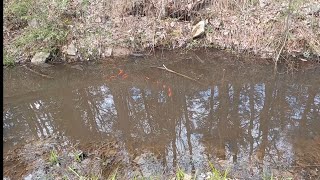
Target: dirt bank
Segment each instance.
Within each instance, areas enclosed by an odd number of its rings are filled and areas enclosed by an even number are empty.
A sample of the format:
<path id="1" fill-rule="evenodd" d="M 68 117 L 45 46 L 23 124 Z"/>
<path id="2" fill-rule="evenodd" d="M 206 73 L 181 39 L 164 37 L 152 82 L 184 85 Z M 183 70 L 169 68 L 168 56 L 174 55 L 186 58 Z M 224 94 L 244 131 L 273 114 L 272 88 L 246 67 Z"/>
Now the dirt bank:
<path id="1" fill-rule="evenodd" d="M 48 56 L 42 56 L 42 59 L 56 61 L 82 61 L 104 59 L 114 56 L 125 56 L 130 55 L 139 56 L 162 48 L 171 49 L 182 48 L 189 49 L 201 47 L 209 48 L 211 47 L 231 50 L 237 53 L 248 53 L 276 60 L 285 58 L 289 55 L 297 56 L 303 60 L 312 60 L 319 61 L 320 51 L 320 3 L 316 0 L 310 0 L 306 2 L 295 0 L 278 1 L 272 0 L 246 1 L 236 1 L 188 0 L 187 2 L 166 0 L 161 1 L 149 0 L 138 0 L 134 1 L 96 0 L 69 1 L 65 0 L 51 1 L 43 0 L 39 1 L 31 0 L 5 0 L 4 5 L 4 64 L 10 65 L 14 63 L 30 61 L 38 52 L 49 52 Z"/>
<path id="2" fill-rule="evenodd" d="M 123 144 L 116 141 L 100 142 L 94 142 L 87 144 L 72 143 L 64 137 L 57 136 L 35 140 L 31 140 L 26 144 L 4 153 L 4 179 L 86 179 L 90 180 L 107 179 L 142 179 L 146 178 L 159 179 L 181 179 L 185 180 L 193 178 L 198 180 L 211 179 L 262 179 L 278 179 L 306 179 L 319 177 L 318 170 L 319 156 L 317 156 L 319 139 L 315 139 L 309 142 L 302 142 L 308 145 L 312 145 L 309 152 L 300 154 L 298 159 L 295 164 L 289 167 L 275 167 L 270 169 L 270 174 L 260 174 L 258 173 L 253 176 L 248 174 L 243 170 L 237 170 L 233 169 L 223 170 L 219 164 L 226 163 L 222 161 L 212 162 L 201 162 L 205 164 L 204 169 L 196 169 L 196 171 L 187 173 L 179 166 L 175 169 L 171 169 L 164 170 L 160 168 L 161 164 L 157 158 L 157 154 L 145 151 L 142 153 L 133 153 L 125 149 Z M 308 153 L 312 153 L 313 160 L 307 159 Z M 310 162 L 318 164 L 311 167 Z M 301 143 L 298 139 L 297 143 Z"/>
<path id="3" fill-rule="evenodd" d="M 26 179 L 98 179 L 105 179 L 102 177 L 111 177 L 114 172 L 123 173 L 122 169 L 126 167 L 126 163 L 130 157 L 125 154 L 120 147 L 122 146 L 116 142 L 111 141 L 107 143 L 102 143 L 88 144 L 80 146 L 69 142 L 64 138 L 56 136 L 39 140 L 32 140 L 27 144 L 5 153 L 4 164 L 4 177 L 11 179 L 20 179 L 24 177 Z"/>

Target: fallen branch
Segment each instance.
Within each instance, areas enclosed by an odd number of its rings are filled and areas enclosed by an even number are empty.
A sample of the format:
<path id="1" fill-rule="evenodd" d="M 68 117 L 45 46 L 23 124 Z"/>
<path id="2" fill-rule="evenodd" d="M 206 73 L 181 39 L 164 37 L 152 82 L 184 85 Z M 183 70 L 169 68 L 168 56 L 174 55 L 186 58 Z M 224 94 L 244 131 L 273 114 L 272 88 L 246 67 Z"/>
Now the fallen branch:
<path id="1" fill-rule="evenodd" d="M 179 73 L 167 68 L 163 63 L 163 67 L 154 67 L 156 68 L 168 71 L 169 72 L 180 76 L 196 82 L 202 85 L 205 85 L 203 84 L 197 80 L 183 74 Z"/>
<path id="2" fill-rule="evenodd" d="M 196 58 L 199 62 L 203 64 L 204 62 L 200 57 L 195 54 Z"/>
<path id="3" fill-rule="evenodd" d="M 80 177 L 83 177 L 79 175 L 74 169 L 69 166 L 68 165 L 69 170 L 75 174 L 78 178 L 83 179 Z"/>
<path id="4" fill-rule="evenodd" d="M 53 77 L 43 74 L 32 69 L 26 66 L 23 66 L 24 68 L 36 74 L 46 78 L 53 79 Z"/>

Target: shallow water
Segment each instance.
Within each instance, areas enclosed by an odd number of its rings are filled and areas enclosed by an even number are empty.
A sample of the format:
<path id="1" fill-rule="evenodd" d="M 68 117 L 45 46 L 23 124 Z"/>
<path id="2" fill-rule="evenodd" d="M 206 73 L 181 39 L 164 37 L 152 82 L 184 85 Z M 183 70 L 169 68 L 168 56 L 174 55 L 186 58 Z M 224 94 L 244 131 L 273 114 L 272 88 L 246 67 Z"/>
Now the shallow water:
<path id="1" fill-rule="evenodd" d="M 30 137 L 44 137 L 54 134 L 62 135 L 79 142 L 106 141 L 112 138 L 124 143 L 127 152 L 137 155 L 141 170 L 146 176 L 172 170 L 178 166 L 189 172 L 206 168 L 205 162 L 211 161 L 220 169 L 233 169 L 235 177 L 253 177 L 259 173 L 282 171 L 286 168 L 296 166 L 320 164 L 320 122 L 320 68 L 285 74 L 275 74 L 272 65 L 259 64 L 251 60 L 245 60 L 218 52 L 208 52 L 201 51 L 187 53 L 175 52 L 160 54 L 155 56 L 136 59 L 117 60 L 112 63 L 104 63 L 84 65 L 58 65 L 41 70 L 54 78 L 50 79 L 38 75 L 22 67 L 4 70 L 4 102 L 3 115 L 4 145 L 5 151 L 21 144 Z M 194 80 L 157 68 L 163 64 L 168 68 L 194 79 Z"/>

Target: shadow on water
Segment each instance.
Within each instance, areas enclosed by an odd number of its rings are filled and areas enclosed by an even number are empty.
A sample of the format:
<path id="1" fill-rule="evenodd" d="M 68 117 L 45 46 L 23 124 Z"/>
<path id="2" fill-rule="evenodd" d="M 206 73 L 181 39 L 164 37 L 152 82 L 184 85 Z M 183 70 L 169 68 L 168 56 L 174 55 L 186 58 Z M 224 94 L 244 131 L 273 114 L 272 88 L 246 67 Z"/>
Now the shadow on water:
<path id="1" fill-rule="evenodd" d="M 10 149 L 15 144 L 23 143 L 25 137 L 45 137 L 52 134 L 59 134 L 81 142 L 106 141 L 112 137 L 124 143 L 126 151 L 133 154 L 153 153 L 156 159 L 148 160 L 148 167 L 141 166 L 142 171 L 152 170 L 159 173 L 182 167 L 189 173 L 206 167 L 204 162 L 213 161 L 217 167 L 228 168 L 247 176 L 253 176 L 258 172 L 264 172 L 281 167 L 300 165 L 305 167 L 320 163 L 320 73 L 319 68 L 308 71 L 273 76 L 272 66 L 248 64 L 218 55 L 200 53 L 196 59 L 191 55 L 176 56 L 177 61 L 171 60 L 174 56 L 170 54 L 160 60 L 155 58 L 111 64 L 89 65 L 82 71 L 65 66 L 51 67 L 53 80 L 44 79 L 19 68 L 5 71 L 3 120 L 4 142 L 5 149 Z M 187 79 L 151 66 L 160 66 L 163 62 L 169 68 L 198 80 L 202 85 Z M 205 63 L 197 60 L 197 58 L 203 59 Z"/>

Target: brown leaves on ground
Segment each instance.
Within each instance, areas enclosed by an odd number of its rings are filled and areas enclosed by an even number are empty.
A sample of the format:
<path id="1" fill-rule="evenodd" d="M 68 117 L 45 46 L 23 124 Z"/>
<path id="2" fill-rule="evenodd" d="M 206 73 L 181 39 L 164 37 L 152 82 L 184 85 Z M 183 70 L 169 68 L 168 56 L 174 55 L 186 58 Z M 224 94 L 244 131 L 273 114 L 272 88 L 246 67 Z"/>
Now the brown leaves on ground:
<path id="1" fill-rule="evenodd" d="M 68 29 L 68 42 L 73 40 L 78 51 L 77 57 L 83 60 L 102 58 L 108 57 L 108 49 L 116 47 L 124 47 L 130 49 L 130 51 L 142 51 L 148 49 L 153 49 L 162 47 L 172 49 L 178 48 L 215 47 L 231 49 L 240 52 L 248 52 L 270 58 L 280 51 L 282 45 L 285 44 L 283 51 L 292 54 L 301 54 L 305 52 L 309 52 L 319 56 L 320 54 L 319 34 L 320 24 L 320 18 L 317 14 L 317 6 L 320 11 L 320 5 L 316 0 L 312 0 L 307 3 L 294 3 L 290 9 L 288 2 L 281 2 L 270 0 L 256 3 L 252 3 L 248 1 L 242 1 L 237 3 L 234 1 L 204 1 L 207 3 L 201 4 L 202 1 L 188 1 L 183 3 L 179 1 L 157 1 L 153 0 L 143 1 L 93 0 L 85 1 L 69 1 L 64 8 L 57 10 L 55 9 L 49 10 L 49 20 L 53 19 L 60 24 L 64 24 Z M 196 40 L 192 40 L 191 32 L 193 24 L 201 19 L 209 21 L 206 27 L 206 37 Z M 168 7 L 172 7 L 176 13 L 181 9 L 186 11 L 190 14 L 195 13 L 194 18 L 188 19 L 180 19 L 177 17 L 171 17 L 168 13 Z M 15 38 L 5 36 L 5 42 L 10 45 Z M 289 33 L 287 41 L 283 39 L 287 33 Z M 11 30 L 5 23 L 6 32 Z M 290 16 L 288 21 L 286 21 L 289 15 L 288 10 L 290 10 Z M 202 5 L 195 9 L 197 3 Z M 286 29 L 287 25 L 289 27 L 287 32 Z M 12 32 L 10 36 L 15 36 Z"/>

